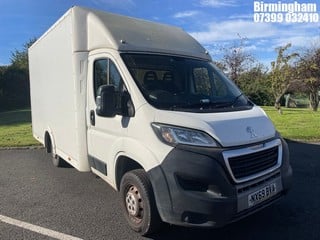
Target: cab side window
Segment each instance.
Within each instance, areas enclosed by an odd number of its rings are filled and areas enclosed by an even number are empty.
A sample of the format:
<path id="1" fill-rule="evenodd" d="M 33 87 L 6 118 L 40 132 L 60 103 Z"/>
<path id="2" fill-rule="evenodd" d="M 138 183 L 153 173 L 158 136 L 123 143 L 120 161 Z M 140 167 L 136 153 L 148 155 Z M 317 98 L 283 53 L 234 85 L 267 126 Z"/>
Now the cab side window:
<path id="1" fill-rule="evenodd" d="M 122 80 L 121 76 L 118 71 L 117 68 L 113 62 L 109 60 L 109 84 L 111 84 L 115 86 L 116 90 L 120 91 L 122 90 L 120 85 L 122 84 Z"/>
<path id="2" fill-rule="evenodd" d="M 119 72 L 117 69 L 116 65 L 109 59 L 99 59 L 94 62 L 94 95 L 96 98 L 98 88 L 103 85 L 111 85 L 111 84 L 115 86 L 116 91 L 123 91 L 123 81 Z"/>

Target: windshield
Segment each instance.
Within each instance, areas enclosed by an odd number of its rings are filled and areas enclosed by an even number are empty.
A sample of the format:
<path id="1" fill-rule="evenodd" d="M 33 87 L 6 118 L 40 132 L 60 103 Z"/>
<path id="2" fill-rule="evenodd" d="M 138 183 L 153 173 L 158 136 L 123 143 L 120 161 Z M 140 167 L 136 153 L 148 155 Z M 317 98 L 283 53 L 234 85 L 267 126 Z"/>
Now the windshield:
<path id="1" fill-rule="evenodd" d="M 201 112 L 226 111 L 244 110 L 252 107 L 252 105 L 231 80 L 230 80 L 209 61 L 199 60 L 181 57 L 177 57 L 161 55 L 139 54 L 130 54 L 124 53 L 122 57 L 133 78 L 146 99 L 150 104 L 159 109 L 182 111 Z"/>

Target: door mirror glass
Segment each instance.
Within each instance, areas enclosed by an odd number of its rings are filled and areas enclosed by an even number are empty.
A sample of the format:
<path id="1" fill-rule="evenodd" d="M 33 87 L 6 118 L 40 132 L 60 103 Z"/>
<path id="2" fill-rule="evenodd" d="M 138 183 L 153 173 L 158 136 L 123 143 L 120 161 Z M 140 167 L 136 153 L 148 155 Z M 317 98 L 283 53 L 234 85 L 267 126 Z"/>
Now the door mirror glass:
<path id="1" fill-rule="evenodd" d="M 117 113 L 117 94 L 115 90 L 115 86 L 113 85 L 103 85 L 98 88 L 96 100 L 96 106 L 97 104 L 96 112 L 98 116 L 107 117 L 114 117 Z"/>
<path id="2" fill-rule="evenodd" d="M 103 85 L 98 88 L 97 92 L 96 103 L 97 109 L 96 107 L 96 112 L 98 116 L 107 117 L 113 117 L 118 114 L 123 116 L 126 117 L 132 117 L 135 115 L 135 111 L 133 103 L 130 94 L 126 91 L 125 91 L 121 93 L 117 91 L 114 85 Z"/>

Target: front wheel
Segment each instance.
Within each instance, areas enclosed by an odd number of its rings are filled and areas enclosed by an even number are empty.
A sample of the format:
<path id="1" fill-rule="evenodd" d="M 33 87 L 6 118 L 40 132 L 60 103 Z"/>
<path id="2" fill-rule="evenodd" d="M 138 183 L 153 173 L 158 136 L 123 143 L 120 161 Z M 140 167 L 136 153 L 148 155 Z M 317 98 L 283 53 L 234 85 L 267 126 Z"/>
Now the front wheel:
<path id="1" fill-rule="evenodd" d="M 145 171 L 141 169 L 137 169 L 129 172 L 124 175 L 121 181 L 120 190 L 122 201 L 122 207 L 123 207 L 125 216 L 131 228 L 142 235 L 145 235 L 156 232 L 160 228 L 161 224 L 161 219 L 158 212 L 155 202 L 154 196 L 151 183 Z"/>

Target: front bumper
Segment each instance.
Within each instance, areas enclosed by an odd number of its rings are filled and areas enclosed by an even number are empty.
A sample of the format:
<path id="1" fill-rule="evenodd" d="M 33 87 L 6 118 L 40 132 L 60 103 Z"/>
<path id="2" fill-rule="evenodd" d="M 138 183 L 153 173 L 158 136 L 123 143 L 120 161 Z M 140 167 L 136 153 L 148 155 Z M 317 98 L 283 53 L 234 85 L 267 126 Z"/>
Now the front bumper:
<path id="1" fill-rule="evenodd" d="M 178 146 L 171 151 L 161 165 L 153 169 L 148 172 L 152 183 L 159 213 L 163 221 L 177 225 L 211 227 L 219 227 L 238 220 L 259 210 L 271 204 L 281 198 L 288 190 L 291 184 L 292 169 L 289 163 L 289 154 L 287 144 L 281 138 L 281 164 L 276 168 L 272 168 L 272 171 L 266 171 L 264 175 L 245 181 L 236 182 L 227 166 L 223 152 L 229 151 L 235 149 L 218 149 L 184 146 Z M 274 183 L 277 189 L 276 193 L 264 201 L 258 203 L 253 206 L 248 206 L 248 196 L 269 185 Z"/>

